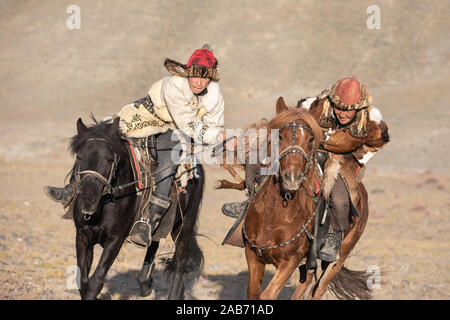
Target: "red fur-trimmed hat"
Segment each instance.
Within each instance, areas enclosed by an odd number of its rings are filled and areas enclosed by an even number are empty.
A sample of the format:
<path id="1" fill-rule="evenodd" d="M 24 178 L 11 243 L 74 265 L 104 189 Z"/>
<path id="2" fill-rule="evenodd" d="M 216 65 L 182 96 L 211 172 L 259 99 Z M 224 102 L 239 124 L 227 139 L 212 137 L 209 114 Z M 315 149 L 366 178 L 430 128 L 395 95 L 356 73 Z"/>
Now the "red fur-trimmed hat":
<path id="1" fill-rule="evenodd" d="M 165 59 L 164 65 L 169 72 L 174 75 L 182 77 L 198 77 L 209 78 L 213 81 L 219 81 L 218 62 L 214 55 L 210 45 L 206 44 L 201 49 L 197 49 L 190 57 L 187 64 L 182 64 L 173 60 L 169 59 Z"/>
<path id="2" fill-rule="evenodd" d="M 339 109 L 346 110 L 358 110 L 366 106 L 366 102 L 368 95 L 366 89 L 364 85 L 360 85 L 359 81 L 354 77 L 350 78 L 344 78 L 334 83 L 334 84 L 329 94 L 329 96 L 335 107 Z"/>

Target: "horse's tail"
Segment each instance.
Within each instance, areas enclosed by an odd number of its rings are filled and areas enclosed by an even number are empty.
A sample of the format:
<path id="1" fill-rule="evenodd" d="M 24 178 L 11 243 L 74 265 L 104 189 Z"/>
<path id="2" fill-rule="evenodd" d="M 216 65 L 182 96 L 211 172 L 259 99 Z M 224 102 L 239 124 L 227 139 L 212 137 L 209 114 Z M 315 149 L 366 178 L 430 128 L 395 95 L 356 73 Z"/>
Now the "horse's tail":
<path id="1" fill-rule="evenodd" d="M 169 276 L 174 272 L 185 274 L 191 274 L 194 279 L 198 280 L 203 269 L 204 261 L 203 253 L 197 241 L 197 222 L 203 196 L 205 181 L 205 176 L 204 171 L 201 165 L 197 165 L 197 177 L 190 181 L 189 182 L 186 188 L 187 193 L 189 197 L 188 201 L 188 205 L 183 215 L 183 220 L 181 229 L 176 241 L 176 251 L 174 257 L 166 265 L 166 270 L 169 274 Z"/>
<path id="2" fill-rule="evenodd" d="M 364 300 L 370 300 L 375 298 L 372 295 L 372 290 L 370 284 L 371 282 L 369 278 L 373 275 L 365 271 L 357 271 L 348 269 L 342 265 L 342 268 L 330 282 L 329 287 L 330 290 L 338 299 L 351 300 L 359 299 Z"/>

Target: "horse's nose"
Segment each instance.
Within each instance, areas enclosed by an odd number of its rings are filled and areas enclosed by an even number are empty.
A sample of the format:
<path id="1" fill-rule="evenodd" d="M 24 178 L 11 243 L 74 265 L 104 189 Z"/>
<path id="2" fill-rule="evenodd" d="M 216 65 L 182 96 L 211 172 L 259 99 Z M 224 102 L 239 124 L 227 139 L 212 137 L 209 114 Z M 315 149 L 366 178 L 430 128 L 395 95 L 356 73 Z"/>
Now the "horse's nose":
<path id="1" fill-rule="evenodd" d="M 294 171 L 287 171 L 283 173 L 282 176 L 283 187 L 287 190 L 293 191 L 298 189 L 299 188 L 301 179 L 299 175 Z"/>
<path id="2" fill-rule="evenodd" d="M 85 177 L 85 178 L 80 185 L 80 193 L 79 195 L 81 203 L 80 202 L 84 214 L 90 214 L 96 211 L 100 201 L 101 195 L 102 185 L 97 181 L 91 177 Z"/>
<path id="3" fill-rule="evenodd" d="M 287 182 L 289 182 L 293 184 L 298 183 L 301 179 L 301 174 L 297 174 L 296 172 L 292 171 L 288 172 L 285 172 L 282 177 Z"/>

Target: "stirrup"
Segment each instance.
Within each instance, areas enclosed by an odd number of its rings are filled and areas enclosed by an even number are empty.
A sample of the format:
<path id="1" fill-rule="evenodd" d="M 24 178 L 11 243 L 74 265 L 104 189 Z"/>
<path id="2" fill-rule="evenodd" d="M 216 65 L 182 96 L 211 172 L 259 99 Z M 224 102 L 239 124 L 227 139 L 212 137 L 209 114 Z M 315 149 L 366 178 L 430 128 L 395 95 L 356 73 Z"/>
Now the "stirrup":
<path id="1" fill-rule="evenodd" d="M 152 241 L 152 234 L 151 225 L 150 225 L 148 220 L 146 221 L 142 219 L 137 221 L 136 221 L 133 225 L 127 238 L 126 241 L 133 244 L 139 248 L 143 248 L 145 249 L 149 247 Z M 143 238 L 143 236 L 147 238 L 147 239 Z"/>

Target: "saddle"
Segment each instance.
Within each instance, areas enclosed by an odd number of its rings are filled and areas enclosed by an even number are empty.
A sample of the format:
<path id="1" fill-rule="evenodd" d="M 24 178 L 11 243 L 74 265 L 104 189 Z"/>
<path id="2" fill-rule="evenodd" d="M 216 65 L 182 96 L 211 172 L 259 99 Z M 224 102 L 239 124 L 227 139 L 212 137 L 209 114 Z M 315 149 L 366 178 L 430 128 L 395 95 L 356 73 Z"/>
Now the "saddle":
<path id="1" fill-rule="evenodd" d="M 139 138 L 135 138 L 127 137 L 127 151 L 128 151 L 132 168 L 134 179 L 137 183 L 135 184 L 136 192 L 140 197 L 138 209 L 136 213 L 138 217 L 143 217 L 145 208 L 148 204 L 152 192 L 155 188 L 154 183 L 154 179 L 150 174 L 154 169 L 157 159 L 151 154 L 149 146 L 149 140 L 152 141 L 149 137 Z"/>

